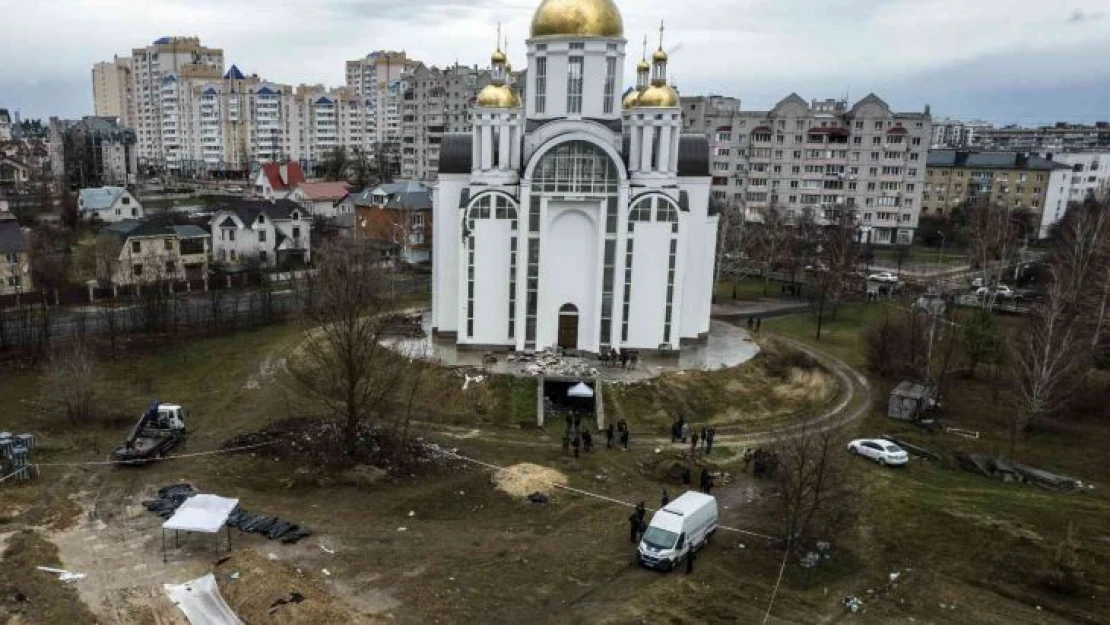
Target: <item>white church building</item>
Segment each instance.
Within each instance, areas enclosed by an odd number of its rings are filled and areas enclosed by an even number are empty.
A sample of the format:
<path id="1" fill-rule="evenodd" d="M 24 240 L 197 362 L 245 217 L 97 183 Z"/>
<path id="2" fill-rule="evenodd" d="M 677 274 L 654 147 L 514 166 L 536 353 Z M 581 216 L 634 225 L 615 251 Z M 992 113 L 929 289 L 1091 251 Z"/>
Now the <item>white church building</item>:
<path id="1" fill-rule="evenodd" d="M 636 87 L 622 95 L 626 50 L 621 12 L 611 0 L 545 0 L 535 12 L 527 45 L 527 79 L 524 100 L 507 85 L 508 59 L 500 49 L 491 57 L 495 81 L 480 92 L 473 114 L 473 133 L 447 134 L 441 150 L 438 184 L 434 194 L 433 333 L 438 339 L 453 341 L 459 349 L 532 351 L 556 347 L 592 354 L 610 348 L 669 353 L 703 342 L 708 337 L 718 219 L 710 207 L 709 147 L 705 136 L 683 134 L 679 96 L 667 82 L 667 55 L 661 48 L 638 65 Z"/>

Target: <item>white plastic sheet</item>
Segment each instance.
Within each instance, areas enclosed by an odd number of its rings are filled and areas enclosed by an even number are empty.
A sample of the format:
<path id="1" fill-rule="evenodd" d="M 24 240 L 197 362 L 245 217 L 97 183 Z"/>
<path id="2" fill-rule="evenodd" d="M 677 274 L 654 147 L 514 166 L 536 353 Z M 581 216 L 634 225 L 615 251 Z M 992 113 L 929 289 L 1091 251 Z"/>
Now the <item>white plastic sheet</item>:
<path id="1" fill-rule="evenodd" d="M 173 603 L 184 613 L 191 625 L 245 625 L 225 602 L 220 593 L 213 574 L 208 575 L 180 585 L 164 585 L 165 591 Z"/>
<path id="2" fill-rule="evenodd" d="M 578 398 L 594 398 L 594 391 L 589 386 L 584 383 L 579 383 L 568 390 L 568 396 Z"/>
<path id="3" fill-rule="evenodd" d="M 207 533 L 216 533 L 223 527 L 229 516 L 239 504 L 239 500 L 211 495 L 199 494 L 185 500 L 172 517 L 163 523 L 163 529 Z"/>

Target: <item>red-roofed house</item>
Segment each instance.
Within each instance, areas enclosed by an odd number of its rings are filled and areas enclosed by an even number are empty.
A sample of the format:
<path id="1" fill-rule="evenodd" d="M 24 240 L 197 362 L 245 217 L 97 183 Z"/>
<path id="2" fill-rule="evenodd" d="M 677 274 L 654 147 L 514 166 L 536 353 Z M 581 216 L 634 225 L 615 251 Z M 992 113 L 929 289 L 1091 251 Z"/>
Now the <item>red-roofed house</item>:
<path id="1" fill-rule="evenodd" d="M 348 185 L 343 182 L 303 182 L 290 194 L 289 198 L 303 207 L 312 215 L 333 218 L 343 214 L 353 213 L 353 207 L 350 203 L 345 204 L 341 202 L 349 193 Z"/>
<path id="2" fill-rule="evenodd" d="M 299 163 L 292 161 L 283 164 L 272 162 L 263 164 L 255 181 L 255 193 L 268 200 L 281 199 L 286 199 L 298 186 L 306 181 L 304 173 Z"/>

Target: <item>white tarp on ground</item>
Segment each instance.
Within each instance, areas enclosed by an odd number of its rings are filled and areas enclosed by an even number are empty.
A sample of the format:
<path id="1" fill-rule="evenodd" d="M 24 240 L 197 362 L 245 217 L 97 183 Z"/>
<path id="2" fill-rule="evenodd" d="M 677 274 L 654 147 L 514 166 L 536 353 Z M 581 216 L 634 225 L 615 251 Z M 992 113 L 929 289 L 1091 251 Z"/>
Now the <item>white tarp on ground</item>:
<path id="1" fill-rule="evenodd" d="M 191 625 L 245 625 L 225 603 L 220 593 L 213 574 L 208 575 L 180 585 L 165 584 L 165 591 L 172 601 L 185 615 Z"/>
<path id="2" fill-rule="evenodd" d="M 211 495 L 199 494 L 185 500 L 172 517 L 163 523 L 163 529 L 208 533 L 216 533 L 222 528 L 229 516 L 239 504 L 239 500 Z"/>
<path id="3" fill-rule="evenodd" d="M 589 386 L 584 383 L 579 383 L 568 390 L 568 396 L 578 398 L 594 398 L 594 391 Z"/>

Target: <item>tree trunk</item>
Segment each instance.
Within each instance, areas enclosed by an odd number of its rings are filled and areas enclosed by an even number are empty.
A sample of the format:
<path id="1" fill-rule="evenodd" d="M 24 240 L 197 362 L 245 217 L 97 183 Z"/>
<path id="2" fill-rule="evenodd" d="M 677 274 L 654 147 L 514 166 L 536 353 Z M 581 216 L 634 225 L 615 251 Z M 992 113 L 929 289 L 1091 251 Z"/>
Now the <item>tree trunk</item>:
<path id="1" fill-rule="evenodd" d="M 825 299 L 823 293 L 819 299 L 818 312 L 817 323 L 816 340 L 820 341 L 821 337 L 823 324 L 824 308 Z"/>

